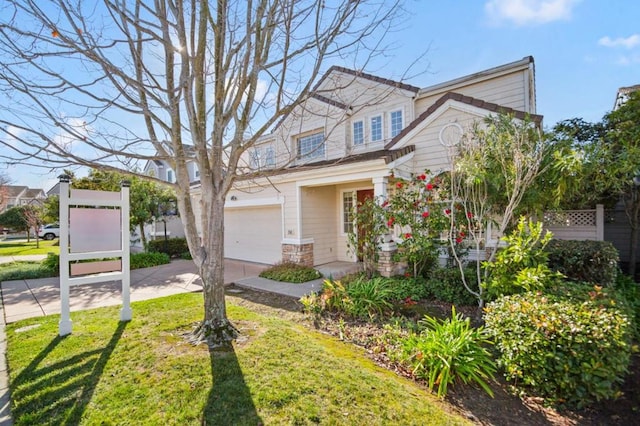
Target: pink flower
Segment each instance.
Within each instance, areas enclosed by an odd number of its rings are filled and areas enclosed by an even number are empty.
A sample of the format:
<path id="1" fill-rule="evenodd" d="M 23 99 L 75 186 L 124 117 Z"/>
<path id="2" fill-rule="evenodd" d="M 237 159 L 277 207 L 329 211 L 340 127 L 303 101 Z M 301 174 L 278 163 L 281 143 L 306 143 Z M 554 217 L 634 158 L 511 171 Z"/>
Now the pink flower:
<path id="1" fill-rule="evenodd" d="M 412 234 L 411 236 L 411 233 L 405 233 L 405 239 L 407 239 L 411 238 Z"/>
<path id="2" fill-rule="evenodd" d="M 456 243 L 460 244 L 463 240 L 461 237 L 457 237 L 455 241 L 456 241 Z"/>
<path id="3" fill-rule="evenodd" d="M 451 210 L 449 209 L 445 209 L 444 211 L 445 215 L 449 215 L 451 214 Z"/>
<path id="4" fill-rule="evenodd" d="M 390 227 L 392 227 L 395 221 L 395 218 L 394 217 L 390 217 L 390 218 L 387 222 L 387 226 Z"/>
<path id="5" fill-rule="evenodd" d="M 463 238 L 466 236 L 465 232 L 461 231 L 459 234 L 460 237 Z"/>
<path id="6" fill-rule="evenodd" d="M 386 200 L 382 203 L 382 207 L 385 207 L 389 205 L 389 201 L 387 200 Z"/>
<path id="7" fill-rule="evenodd" d="M 427 211 L 426 211 L 422 213 L 422 217 L 424 218 L 428 218 L 430 213 Z"/>
<path id="8" fill-rule="evenodd" d="M 421 174 L 418 178 L 423 181 L 426 180 L 426 176 L 425 174 Z"/>
<path id="9" fill-rule="evenodd" d="M 403 185 L 402 182 L 397 182 L 396 185 L 397 188 L 400 189 L 404 186 Z"/>
<path id="10" fill-rule="evenodd" d="M 429 184 L 426 184 L 425 188 L 429 191 L 433 190 L 433 185 L 431 183 L 427 183 Z"/>
<path id="11" fill-rule="evenodd" d="M 467 212 L 467 217 L 469 218 L 473 218 L 473 213 L 471 212 Z"/>

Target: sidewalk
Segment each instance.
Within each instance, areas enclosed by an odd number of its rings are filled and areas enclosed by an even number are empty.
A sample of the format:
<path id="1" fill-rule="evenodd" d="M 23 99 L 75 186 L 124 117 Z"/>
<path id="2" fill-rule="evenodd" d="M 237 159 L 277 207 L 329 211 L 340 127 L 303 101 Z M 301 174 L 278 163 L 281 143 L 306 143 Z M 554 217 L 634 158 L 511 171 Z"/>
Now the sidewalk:
<path id="1" fill-rule="evenodd" d="M 2 282 L 2 299 L 6 324 L 27 318 L 60 313 L 59 277 L 37 279 L 9 281 Z M 202 290 L 201 280 L 197 274 L 197 269 L 192 260 L 174 260 L 169 264 L 148 268 L 131 270 L 131 287 L 130 296 L 132 302 L 182 293 Z M 122 303 L 120 281 L 72 286 L 70 290 L 70 306 L 72 311 L 108 306 L 118 305 Z M 256 277 L 267 266 L 245 262 L 225 260 L 225 285 L 247 277 Z"/>

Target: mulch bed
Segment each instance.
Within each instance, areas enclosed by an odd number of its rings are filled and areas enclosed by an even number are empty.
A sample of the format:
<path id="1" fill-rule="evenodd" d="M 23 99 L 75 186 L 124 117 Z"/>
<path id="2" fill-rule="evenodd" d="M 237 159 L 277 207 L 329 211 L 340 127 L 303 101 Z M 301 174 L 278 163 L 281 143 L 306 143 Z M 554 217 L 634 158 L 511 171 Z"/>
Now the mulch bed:
<path id="1" fill-rule="evenodd" d="M 495 395 L 491 397 L 479 388 L 458 384 L 450 388 L 445 400 L 456 408 L 464 415 L 475 423 L 483 425 L 509 426 L 516 425 L 557 425 L 561 426 L 576 425 L 625 425 L 640 424 L 640 354 L 634 354 L 629 374 L 622 387 L 622 396 L 615 400 L 602 402 L 583 410 L 560 410 L 545 406 L 543 401 L 539 398 L 515 395 L 509 383 L 499 376 L 491 385 Z M 324 315 L 311 321 L 301 313 L 300 303 L 288 297 L 248 290 L 229 295 L 239 298 L 241 304 L 248 305 L 259 310 L 276 310 L 276 314 L 300 321 L 323 332 L 333 335 L 345 341 L 362 347 L 370 358 L 379 365 L 391 370 L 404 377 L 412 378 L 410 373 L 389 360 L 380 344 L 380 337 L 385 333 L 381 325 L 363 321 L 342 320 L 336 315 Z M 449 317 L 451 312 L 451 304 L 436 302 L 422 302 L 411 307 L 414 317 L 426 312 L 442 318 Z M 472 318 L 474 322 L 479 323 L 481 316 L 477 307 L 457 307 L 456 311 Z"/>

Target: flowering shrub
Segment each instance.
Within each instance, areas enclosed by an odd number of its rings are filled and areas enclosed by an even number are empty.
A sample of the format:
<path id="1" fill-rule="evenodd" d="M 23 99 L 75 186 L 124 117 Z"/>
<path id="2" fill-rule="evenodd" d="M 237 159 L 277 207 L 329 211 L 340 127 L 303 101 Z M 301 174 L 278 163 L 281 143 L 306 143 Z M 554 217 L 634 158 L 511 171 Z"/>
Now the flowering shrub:
<path id="1" fill-rule="evenodd" d="M 504 368 L 506 377 L 524 389 L 555 402 L 581 407 L 600 400 L 614 398 L 619 395 L 618 386 L 622 381 L 630 361 L 630 320 L 619 306 L 615 292 L 598 286 L 571 284 L 557 287 L 552 294 L 533 292 L 503 297 L 489 304 L 486 309 L 485 319 L 487 327 L 495 338 L 496 346 L 500 353 L 499 364 Z"/>
<path id="2" fill-rule="evenodd" d="M 429 171 L 413 176 L 411 180 L 400 180 L 395 183 L 395 189 L 388 199 L 381 204 L 385 211 L 386 224 L 390 232 L 394 230 L 401 230 L 397 234 L 398 253 L 395 260 L 408 262 L 412 277 L 426 276 L 436 264 L 442 248 L 450 245 L 441 240 L 441 235 L 447 233 L 453 228 L 454 247 L 462 248 L 461 244 L 464 240 L 468 233 L 466 222 L 457 217 L 463 214 L 463 208 L 457 204 L 452 212 L 448 198 L 448 188 L 445 181 L 442 177 L 429 178 Z"/>

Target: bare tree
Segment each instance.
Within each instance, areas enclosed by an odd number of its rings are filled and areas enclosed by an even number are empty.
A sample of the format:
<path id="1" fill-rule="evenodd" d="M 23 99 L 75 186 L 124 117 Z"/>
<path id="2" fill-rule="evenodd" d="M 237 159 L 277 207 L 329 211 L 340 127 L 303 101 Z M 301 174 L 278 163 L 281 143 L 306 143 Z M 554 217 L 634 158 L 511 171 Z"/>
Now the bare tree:
<path id="1" fill-rule="evenodd" d="M 8 197 L 9 195 L 7 186 L 11 183 L 11 179 L 4 173 L 0 173 L 0 211 L 4 210 L 8 202 Z"/>
<path id="2" fill-rule="evenodd" d="M 313 95 L 313 87 L 328 60 L 353 61 L 363 66 L 372 53 L 382 53 L 381 41 L 400 6 L 396 1 L 249 0 L 245 2 L 168 0 L 144 1 L 106 0 L 102 2 L 7 0 L 0 9 L 0 89 L 7 100 L 0 114 L 5 143 L 0 159 L 55 168 L 78 165 L 129 172 L 136 162 L 155 159 L 168 161 L 176 173 L 175 191 L 190 250 L 204 283 L 204 319 L 193 337 L 214 346 L 230 341 L 237 333 L 227 319 L 224 296 L 223 241 L 225 197 L 240 173 L 240 156 L 289 113 Z M 187 169 L 187 161 L 195 161 L 200 171 L 201 188 L 200 215 L 196 217 Z M 186 144 L 193 145 L 193 152 L 184 148 Z"/>

